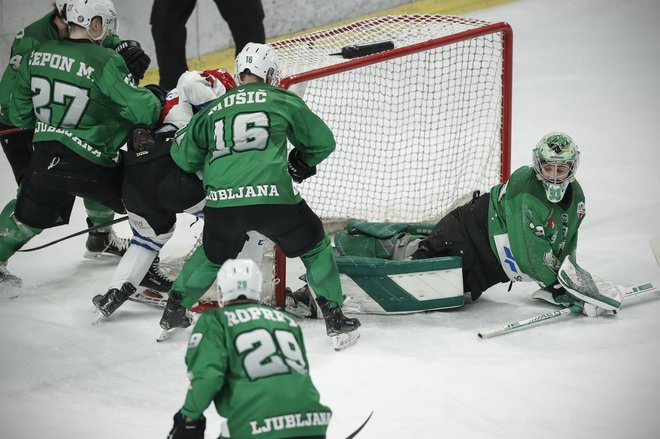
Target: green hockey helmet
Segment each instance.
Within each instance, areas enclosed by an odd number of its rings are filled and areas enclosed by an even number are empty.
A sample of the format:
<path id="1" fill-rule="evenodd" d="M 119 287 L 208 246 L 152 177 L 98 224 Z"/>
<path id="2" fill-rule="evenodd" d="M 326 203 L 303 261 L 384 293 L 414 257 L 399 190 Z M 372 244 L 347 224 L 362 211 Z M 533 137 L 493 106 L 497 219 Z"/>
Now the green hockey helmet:
<path id="1" fill-rule="evenodd" d="M 570 183 L 574 180 L 579 161 L 579 154 L 578 147 L 570 136 L 564 133 L 558 132 L 552 132 L 545 135 L 537 144 L 533 151 L 533 165 L 538 179 L 543 183 L 547 198 L 550 202 L 555 203 L 561 201 Z"/>

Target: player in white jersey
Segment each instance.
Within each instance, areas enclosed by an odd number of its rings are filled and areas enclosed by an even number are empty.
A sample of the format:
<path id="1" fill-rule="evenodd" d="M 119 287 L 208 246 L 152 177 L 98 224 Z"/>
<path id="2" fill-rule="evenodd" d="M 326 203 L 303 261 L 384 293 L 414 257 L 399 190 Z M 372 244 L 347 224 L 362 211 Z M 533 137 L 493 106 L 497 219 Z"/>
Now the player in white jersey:
<path id="1" fill-rule="evenodd" d="M 94 296 L 93 302 L 103 316 L 107 317 L 131 296 L 145 302 L 159 302 L 147 296 L 141 296 L 136 287 L 148 271 L 151 282 L 147 283 L 143 281 L 141 285 L 162 293 L 169 292 L 172 281 L 157 264 L 152 264 L 158 253 L 174 233 L 177 213 L 185 212 L 201 217 L 206 196 L 200 178 L 196 175 L 183 172 L 172 160 L 169 153 L 172 137 L 177 130 L 186 126 L 195 113 L 209 103 L 236 85 L 231 75 L 223 69 L 202 71 L 189 71 L 181 75 L 176 88 L 169 92 L 155 131 L 146 126 L 138 126 L 134 130 L 125 159 L 124 177 L 122 194 L 133 233 L 131 244 L 116 269 L 106 294 Z M 249 256 L 259 261 L 262 255 L 263 239 L 255 235 L 248 242 Z"/>

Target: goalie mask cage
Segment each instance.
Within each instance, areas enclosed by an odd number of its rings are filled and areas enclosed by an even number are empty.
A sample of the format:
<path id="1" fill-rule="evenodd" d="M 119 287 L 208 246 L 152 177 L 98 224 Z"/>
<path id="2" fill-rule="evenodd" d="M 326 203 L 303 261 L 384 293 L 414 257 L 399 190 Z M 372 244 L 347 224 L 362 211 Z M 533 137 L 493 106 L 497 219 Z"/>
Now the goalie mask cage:
<path id="1" fill-rule="evenodd" d="M 507 180 L 510 172 L 510 149 L 512 30 L 507 23 L 491 23 L 463 17 L 435 15 L 398 15 L 373 18 L 272 43 L 278 55 L 282 77 L 280 85 L 301 95 L 309 107 L 325 121 L 334 133 L 337 144 L 335 152 L 318 166 L 318 174 L 298 186 L 306 201 L 325 223 L 355 218 L 369 221 L 420 222 L 435 222 L 460 200 L 464 200 L 476 190 L 485 191 L 498 182 Z M 343 47 L 373 43 L 381 41 L 393 41 L 394 49 L 348 60 L 332 54 L 339 53 Z M 275 303 L 280 307 L 284 304 L 285 257 L 278 251 L 275 276 L 278 280 Z"/>

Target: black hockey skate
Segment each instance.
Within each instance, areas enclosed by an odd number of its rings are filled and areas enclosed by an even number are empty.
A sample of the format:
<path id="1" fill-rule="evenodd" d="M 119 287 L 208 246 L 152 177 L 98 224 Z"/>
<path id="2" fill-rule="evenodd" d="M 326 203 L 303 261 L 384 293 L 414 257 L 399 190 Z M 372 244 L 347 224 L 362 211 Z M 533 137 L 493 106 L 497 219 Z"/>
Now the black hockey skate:
<path id="1" fill-rule="evenodd" d="M 350 346 L 356 343 L 359 336 L 358 329 L 361 325 L 358 319 L 352 318 L 348 318 L 344 315 L 340 306 L 331 307 L 327 299 L 320 297 L 316 299 L 325 320 L 327 335 L 333 339 L 333 345 L 336 350 L 340 350 Z"/>
<path id="2" fill-rule="evenodd" d="M 164 310 L 160 323 L 162 330 L 156 341 L 161 342 L 166 340 L 178 329 L 184 329 L 188 327 L 192 324 L 193 320 L 192 316 L 188 310 L 181 305 L 182 298 L 180 293 L 175 292 L 171 292 Z"/>
<path id="3" fill-rule="evenodd" d="M 186 328 L 192 324 L 192 316 L 188 310 L 181 305 L 182 298 L 180 293 L 172 292 L 170 294 L 161 319 L 160 324 L 161 328 L 165 330 L 170 330 L 176 328 Z"/>
<path id="4" fill-rule="evenodd" d="M 12 274 L 7 270 L 6 266 L 6 262 L 0 263 L 0 287 L 11 287 L 18 288 L 22 287 L 22 279 Z"/>
<path id="5" fill-rule="evenodd" d="M 114 312 L 133 294 L 136 292 L 136 288 L 131 283 L 127 282 L 122 285 L 121 289 L 112 288 L 105 295 L 97 295 L 92 299 L 93 303 L 101 314 L 106 317 L 110 316 Z"/>
<path id="6" fill-rule="evenodd" d="M 298 316 L 315 319 L 318 317 L 318 307 L 315 302 L 307 284 L 304 285 L 304 286 L 294 291 L 287 287 L 285 290 L 285 311 Z"/>
<path id="7" fill-rule="evenodd" d="M 140 283 L 140 286 L 159 292 L 167 293 L 172 287 L 174 279 L 170 278 L 164 270 L 160 266 L 158 257 L 152 263 L 149 269 Z"/>
<path id="8" fill-rule="evenodd" d="M 108 255 L 123 256 L 129 246 L 130 240 L 126 238 L 119 238 L 111 228 L 103 228 L 94 231 L 90 231 L 86 243 L 86 252 L 84 256 L 86 258 L 97 258 L 103 255 Z M 87 222 L 90 227 L 92 226 L 91 222 L 88 217 Z"/>

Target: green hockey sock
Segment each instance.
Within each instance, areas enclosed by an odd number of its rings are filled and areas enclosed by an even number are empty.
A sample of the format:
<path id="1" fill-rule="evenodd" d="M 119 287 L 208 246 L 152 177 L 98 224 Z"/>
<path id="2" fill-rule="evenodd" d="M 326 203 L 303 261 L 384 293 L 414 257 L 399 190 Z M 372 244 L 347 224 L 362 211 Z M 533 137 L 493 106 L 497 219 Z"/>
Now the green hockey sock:
<path id="1" fill-rule="evenodd" d="M 83 201 L 89 221 L 92 226 L 103 224 L 112 221 L 114 218 L 115 212 L 111 209 L 103 205 L 90 200 L 84 199 Z"/>
<path id="2" fill-rule="evenodd" d="M 0 262 L 5 262 L 32 237 L 40 233 L 44 229 L 32 228 L 15 220 L 13 213 L 16 203 L 15 199 L 9 202 L 0 214 Z"/>
<path id="3" fill-rule="evenodd" d="M 343 304 L 343 297 L 340 282 L 338 269 L 329 237 L 325 235 L 322 241 L 309 251 L 302 255 L 301 259 L 307 270 L 307 281 L 314 292 L 317 296 L 326 298 L 330 303 L 331 307 Z"/>
<path id="4" fill-rule="evenodd" d="M 175 281 L 172 287 L 172 291 L 180 293 L 182 297 L 182 305 L 187 308 L 193 306 L 214 283 L 220 266 L 209 261 L 204 252 L 203 246 L 199 246 L 193 254 L 184 264 L 181 272 Z"/>

